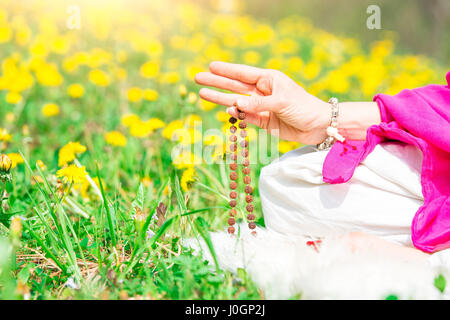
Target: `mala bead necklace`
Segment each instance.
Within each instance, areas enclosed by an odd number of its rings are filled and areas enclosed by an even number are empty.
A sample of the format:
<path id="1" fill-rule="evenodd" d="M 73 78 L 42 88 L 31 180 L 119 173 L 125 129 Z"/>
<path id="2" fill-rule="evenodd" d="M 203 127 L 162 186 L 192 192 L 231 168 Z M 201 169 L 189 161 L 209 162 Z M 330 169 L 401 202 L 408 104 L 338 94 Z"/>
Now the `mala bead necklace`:
<path id="1" fill-rule="evenodd" d="M 249 144 L 246 139 L 247 135 L 247 123 L 245 119 L 246 116 L 244 112 L 238 110 L 238 117 L 240 121 L 239 123 L 241 142 L 240 140 L 241 154 L 243 158 L 242 165 L 243 165 L 242 172 L 244 175 L 243 181 L 245 185 L 244 191 L 246 195 L 245 197 L 248 225 L 249 229 L 253 230 L 251 234 L 256 235 L 256 231 L 254 229 L 256 228 L 254 211 L 253 199 L 252 195 L 253 189 L 251 185 L 251 181 L 249 164 L 249 152 L 248 148 Z M 230 203 L 231 209 L 229 214 L 228 225 L 229 223 L 228 232 L 230 235 L 235 233 L 235 218 L 237 213 L 236 209 L 238 198 L 238 182 L 237 184 L 238 176 L 237 172 L 238 166 L 238 146 L 237 142 L 238 138 L 236 134 L 238 128 L 234 125 L 237 123 L 237 119 L 233 117 L 230 117 L 229 122 L 233 125 L 229 128 L 231 133 L 230 140 L 231 162 L 229 166 L 231 171 L 230 176 L 231 181 L 230 186 L 231 191 L 229 205 Z"/>

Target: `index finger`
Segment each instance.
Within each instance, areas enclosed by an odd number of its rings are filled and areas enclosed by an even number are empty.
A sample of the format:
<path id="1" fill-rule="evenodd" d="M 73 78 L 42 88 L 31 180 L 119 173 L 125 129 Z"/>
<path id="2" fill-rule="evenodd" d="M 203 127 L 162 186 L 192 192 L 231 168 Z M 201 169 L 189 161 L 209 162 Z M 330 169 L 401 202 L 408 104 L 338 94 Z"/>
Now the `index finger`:
<path id="1" fill-rule="evenodd" d="M 259 68 L 241 64 L 237 64 L 215 61 L 210 64 L 209 68 L 212 73 L 232 79 L 238 80 L 250 84 L 256 84 L 261 76 L 263 75 L 264 69 Z"/>

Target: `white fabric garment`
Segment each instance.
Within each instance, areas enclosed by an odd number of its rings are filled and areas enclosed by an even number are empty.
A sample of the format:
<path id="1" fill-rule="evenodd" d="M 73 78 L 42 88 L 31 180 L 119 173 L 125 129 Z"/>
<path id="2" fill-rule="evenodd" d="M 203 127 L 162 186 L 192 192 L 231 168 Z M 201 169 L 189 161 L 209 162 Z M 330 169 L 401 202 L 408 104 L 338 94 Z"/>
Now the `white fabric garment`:
<path id="1" fill-rule="evenodd" d="M 223 231 L 210 234 L 221 267 L 234 272 L 239 268 L 245 268 L 251 277 L 264 291 L 268 298 L 284 299 L 300 293 L 303 298 L 318 299 L 382 299 L 392 293 L 403 299 L 437 299 L 450 297 L 449 288 L 443 295 L 434 287 L 433 280 L 439 272 L 450 278 L 450 249 L 430 255 L 427 263 L 409 262 L 366 249 L 356 254 L 339 239 L 341 235 L 355 231 L 368 233 L 405 246 L 413 246 L 411 240 L 411 223 L 415 213 L 423 203 L 420 179 L 422 153 L 415 146 L 394 142 L 378 144 L 372 153 L 357 167 L 351 180 L 343 184 L 327 184 L 322 181 L 322 167 L 327 151 L 319 151 L 310 145 L 287 153 L 278 160 L 263 168 L 260 176 L 259 189 L 266 228 L 257 228 L 257 237 L 251 236 L 245 224 L 240 225 L 240 238 L 236 239 Z M 323 240 L 318 253 L 306 244 L 307 240 L 319 238 Z M 204 243 L 200 243 L 202 251 L 208 260 L 213 261 Z M 197 240 L 189 239 L 185 243 L 198 250 Z"/>
<path id="2" fill-rule="evenodd" d="M 259 186 L 266 227 L 284 234 L 290 234 L 320 237 L 358 231 L 370 233 L 403 245 L 412 246 L 411 237 L 411 223 L 415 213 L 423 203 L 420 180 L 422 153 L 414 146 L 401 143 L 384 143 L 376 146 L 373 152 L 357 167 L 351 180 L 342 184 L 328 184 L 322 181 L 322 166 L 328 151 L 317 151 L 314 147 L 308 146 L 289 152 L 276 161 L 262 169 Z"/>

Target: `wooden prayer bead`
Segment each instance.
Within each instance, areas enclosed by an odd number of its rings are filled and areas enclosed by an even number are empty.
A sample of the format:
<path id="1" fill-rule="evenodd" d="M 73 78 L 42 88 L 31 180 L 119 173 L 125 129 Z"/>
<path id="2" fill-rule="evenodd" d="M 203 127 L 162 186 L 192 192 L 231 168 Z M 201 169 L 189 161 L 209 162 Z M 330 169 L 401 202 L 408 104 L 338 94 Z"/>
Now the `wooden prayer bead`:
<path id="1" fill-rule="evenodd" d="M 234 190 L 237 189 L 237 183 L 234 181 L 233 180 L 230 184 L 230 188 Z"/>
<path id="2" fill-rule="evenodd" d="M 248 149 L 242 149 L 242 153 L 241 151 L 242 156 L 247 157 L 248 157 L 249 153 Z"/>
<path id="3" fill-rule="evenodd" d="M 236 199 L 237 197 L 237 192 L 233 191 L 231 192 L 230 193 L 230 198 L 232 199 Z"/>
<path id="4" fill-rule="evenodd" d="M 248 147 L 248 141 L 246 140 L 242 140 L 240 143 L 241 147 L 245 148 Z"/>
<path id="5" fill-rule="evenodd" d="M 250 168 L 246 167 L 244 167 L 242 171 L 245 175 L 251 174 L 250 173 Z"/>
<path id="6" fill-rule="evenodd" d="M 230 173 L 230 179 L 233 180 L 237 180 L 238 176 L 236 172 L 235 173 L 234 171 Z"/>
<path id="7" fill-rule="evenodd" d="M 237 136 L 235 135 L 231 135 L 229 139 L 231 142 L 236 142 L 237 140 Z"/>
<path id="8" fill-rule="evenodd" d="M 230 157 L 233 161 L 237 161 L 237 157 L 238 159 L 237 154 L 234 153 L 230 155 Z"/>
<path id="9" fill-rule="evenodd" d="M 247 167 L 248 165 L 249 167 L 249 160 L 248 159 L 244 159 L 243 162 L 243 166 Z"/>
<path id="10" fill-rule="evenodd" d="M 235 171 L 236 169 L 237 171 L 237 163 L 231 163 L 229 166 L 231 170 Z"/>
<path id="11" fill-rule="evenodd" d="M 237 215 L 237 213 L 236 209 L 231 209 L 229 213 L 230 216 L 233 217 Z"/>
<path id="12" fill-rule="evenodd" d="M 235 124 L 237 121 L 237 119 L 233 117 L 230 117 L 229 121 L 231 124 Z"/>
<path id="13" fill-rule="evenodd" d="M 249 204 L 246 206 L 246 210 L 249 212 L 253 212 L 254 208 L 255 207 L 251 204 Z"/>
<path id="14" fill-rule="evenodd" d="M 235 228 L 233 226 L 229 226 L 231 227 L 228 227 L 228 233 L 230 234 L 234 234 L 235 232 Z"/>
<path id="15" fill-rule="evenodd" d="M 248 225 L 250 229 L 255 229 L 256 227 L 256 223 L 254 222 L 250 222 Z"/>
<path id="16" fill-rule="evenodd" d="M 231 226 L 235 224 L 235 219 L 232 217 L 231 216 L 228 220 L 228 224 Z"/>
<path id="17" fill-rule="evenodd" d="M 253 192 L 253 188 L 251 186 L 247 185 L 245 188 L 245 192 L 248 194 L 252 194 Z"/>
<path id="18" fill-rule="evenodd" d="M 255 215 L 253 214 L 248 214 L 247 217 L 248 220 L 251 221 L 255 220 Z"/>
<path id="19" fill-rule="evenodd" d="M 237 144 L 234 144 L 234 143 L 230 145 L 230 151 L 235 152 L 237 149 Z"/>
<path id="20" fill-rule="evenodd" d="M 253 202 L 253 197 L 251 195 L 247 195 L 246 198 L 246 202 L 249 203 Z"/>
<path id="21" fill-rule="evenodd" d="M 233 199 L 229 201 L 229 203 L 232 208 L 236 207 L 237 203 L 237 201 Z"/>
<path id="22" fill-rule="evenodd" d="M 247 175 L 244 177 L 244 183 L 246 184 L 250 184 L 251 182 L 251 177 Z"/>
<path id="23" fill-rule="evenodd" d="M 235 126 L 231 126 L 230 129 L 231 134 L 232 133 L 236 133 L 237 129 L 237 127 Z"/>
<path id="24" fill-rule="evenodd" d="M 241 121 L 239 124 L 239 128 L 241 129 L 245 129 L 247 127 L 247 123 L 245 121 Z"/>
<path id="25" fill-rule="evenodd" d="M 245 130 L 241 130 L 240 132 L 240 136 L 243 138 L 245 138 L 247 136 L 247 132 Z"/>
<path id="26" fill-rule="evenodd" d="M 244 120 L 246 116 L 247 115 L 243 112 L 239 112 L 238 115 L 239 120 Z"/>

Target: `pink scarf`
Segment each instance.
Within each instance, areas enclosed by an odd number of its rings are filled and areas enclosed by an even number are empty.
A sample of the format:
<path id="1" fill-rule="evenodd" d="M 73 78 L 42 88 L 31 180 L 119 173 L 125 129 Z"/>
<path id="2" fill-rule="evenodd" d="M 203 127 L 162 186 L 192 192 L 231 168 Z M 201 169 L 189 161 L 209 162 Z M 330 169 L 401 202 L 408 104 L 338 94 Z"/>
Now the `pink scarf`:
<path id="1" fill-rule="evenodd" d="M 381 116 L 381 123 L 370 127 L 367 131 L 366 141 L 347 141 L 343 143 L 336 142 L 328 153 L 323 166 L 323 181 L 333 184 L 347 182 L 352 176 L 355 169 L 375 147 L 378 143 L 389 140 L 396 140 L 417 146 L 423 153 L 421 180 L 424 203 L 416 213 L 412 222 L 411 230 L 413 244 L 419 249 L 430 253 L 450 247 L 450 71 L 446 75 L 447 85 L 431 85 L 411 90 L 404 90 L 394 96 L 382 94 L 377 94 L 374 98 L 379 107 Z"/>

